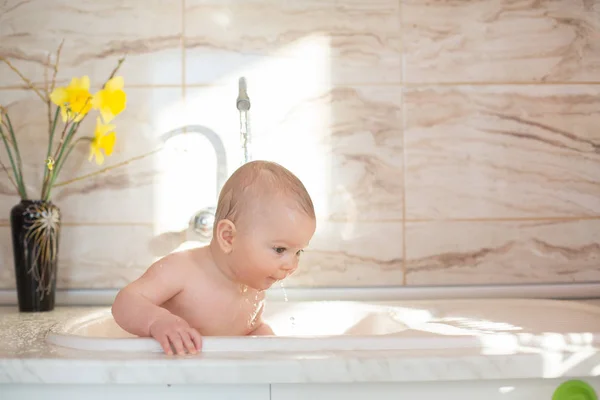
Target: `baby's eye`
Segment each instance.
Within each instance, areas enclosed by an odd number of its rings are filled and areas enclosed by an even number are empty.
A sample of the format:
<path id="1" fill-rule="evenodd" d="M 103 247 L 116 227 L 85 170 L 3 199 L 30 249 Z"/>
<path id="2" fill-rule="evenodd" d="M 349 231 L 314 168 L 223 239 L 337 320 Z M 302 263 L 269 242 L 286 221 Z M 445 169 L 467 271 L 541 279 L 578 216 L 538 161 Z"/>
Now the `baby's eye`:
<path id="1" fill-rule="evenodd" d="M 295 254 L 298 256 L 302 255 L 301 254 L 302 252 L 303 254 L 304 250 L 300 250 Z"/>
<path id="2" fill-rule="evenodd" d="M 275 250 L 275 252 L 279 254 L 281 254 L 285 252 L 286 250 L 286 248 L 282 247 L 277 247 L 273 249 Z"/>

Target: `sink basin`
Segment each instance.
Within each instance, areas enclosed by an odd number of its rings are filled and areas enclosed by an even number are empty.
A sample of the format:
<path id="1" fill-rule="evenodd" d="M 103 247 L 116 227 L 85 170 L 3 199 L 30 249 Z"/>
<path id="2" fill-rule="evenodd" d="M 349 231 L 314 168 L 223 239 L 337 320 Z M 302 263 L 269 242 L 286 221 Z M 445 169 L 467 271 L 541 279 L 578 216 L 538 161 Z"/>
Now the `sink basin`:
<path id="1" fill-rule="evenodd" d="M 450 349 L 476 349 L 482 352 L 513 352 L 526 346 L 539 349 L 589 348 L 600 344 L 600 307 L 575 302 L 529 299 L 462 299 L 401 302 L 373 302 L 325 301 L 268 303 L 264 318 L 274 330 L 275 336 L 203 337 L 203 351 L 251 352 L 256 351 L 298 352 L 321 351 L 372 351 Z M 54 327 L 47 335 L 47 341 L 58 346 L 91 351 L 163 352 L 161 346 L 152 338 L 142 338 L 128 333 L 117 325 L 108 307 L 69 320 Z"/>

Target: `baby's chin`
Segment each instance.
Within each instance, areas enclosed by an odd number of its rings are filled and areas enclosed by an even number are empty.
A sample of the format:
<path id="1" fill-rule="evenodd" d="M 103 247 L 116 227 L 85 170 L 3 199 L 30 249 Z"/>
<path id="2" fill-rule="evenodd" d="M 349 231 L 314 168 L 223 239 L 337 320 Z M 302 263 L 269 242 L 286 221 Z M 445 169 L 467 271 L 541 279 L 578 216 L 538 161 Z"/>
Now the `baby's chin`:
<path id="1" fill-rule="evenodd" d="M 274 278 L 270 277 L 268 277 L 259 282 L 254 282 L 251 284 L 247 284 L 247 287 L 248 286 L 255 290 L 260 291 L 264 291 L 270 289 L 274 284 L 278 282 L 279 281 Z"/>
<path id="2" fill-rule="evenodd" d="M 264 285 L 262 290 L 266 290 L 270 288 L 280 280 L 278 280 L 272 277 L 266 277 L 264 281 Z"/>
<path id="3" fill-rule="evenodd" d="M 276 283 L 278 282 L 278 280 L 274 278 L 270 277 L 266 277 L 264 281 L 264 286 L 263 290 L 266 290 L 270 288 Z"/>

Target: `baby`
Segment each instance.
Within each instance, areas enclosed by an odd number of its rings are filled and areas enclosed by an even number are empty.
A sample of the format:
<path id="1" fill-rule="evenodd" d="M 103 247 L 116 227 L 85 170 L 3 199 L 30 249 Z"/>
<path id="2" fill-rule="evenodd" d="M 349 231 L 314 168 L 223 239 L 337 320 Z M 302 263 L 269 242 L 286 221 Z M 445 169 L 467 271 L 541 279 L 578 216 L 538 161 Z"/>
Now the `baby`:
<path id="1" fill-rule="evenodd" d="M 207 246 L 169 254 L 151 265 L 142 276 L 122 289 L 116 297 L 111 310 L 115 320 L 123 329 L 138 336 L 155 338 L 167 354 L 196 353 L 201 350 L 202 336 L 227 335 L 272 335 L 273 331 L 262 319 L 264 307 L 264 291 L 296 270 L 301 252 L 308 244 L 316 229 L 316 220 L 312 201 L 301 181 L 287 169 L 275 163 L 264 161 L 255 161 L 245 164 L 235 171 L 225 184 L 219 196 L 211 242 Z"/>

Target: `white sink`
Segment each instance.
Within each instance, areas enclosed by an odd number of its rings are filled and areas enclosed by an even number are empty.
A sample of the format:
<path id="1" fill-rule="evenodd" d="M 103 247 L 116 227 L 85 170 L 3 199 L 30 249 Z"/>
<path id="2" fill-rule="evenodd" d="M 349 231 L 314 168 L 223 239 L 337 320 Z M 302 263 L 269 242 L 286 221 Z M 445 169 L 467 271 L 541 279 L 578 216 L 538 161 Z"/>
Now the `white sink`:
<path id="1" fill-rule="evenodd" d="M 600 307 L 575 302 L 529 299 L 465 299 L 399 302 L 356 302 L 346 301 L 282 302 L 268 303 L 265 316 L 277 336 L 245 337 L 203 337 L 203 352 L 239 352 L 266 351 L 289 352 L 339 351 L 373 351 L 447 349 L 467 348 L 490 353 L 515 352 L 527 345 L 532 348 L 560 350 L 594 346 L 600 343 Z M 59 346 L 92 351 L 162 352 L 161 346 L 154 339 L 137 337 L 126 332 L 117 325 L 108 308 L 90 313 L 54 327 L 47 335 L 47 341 Z"/>

